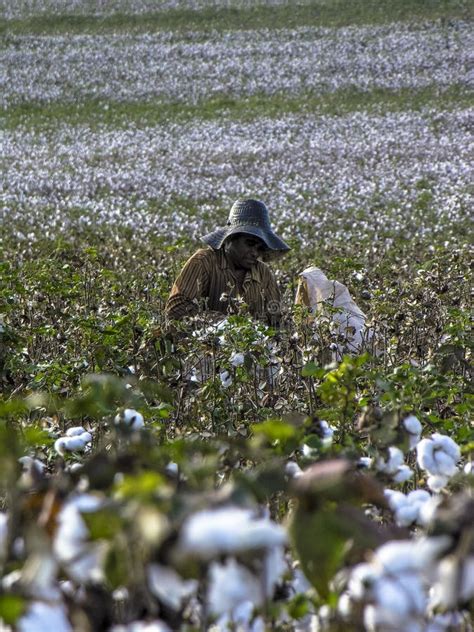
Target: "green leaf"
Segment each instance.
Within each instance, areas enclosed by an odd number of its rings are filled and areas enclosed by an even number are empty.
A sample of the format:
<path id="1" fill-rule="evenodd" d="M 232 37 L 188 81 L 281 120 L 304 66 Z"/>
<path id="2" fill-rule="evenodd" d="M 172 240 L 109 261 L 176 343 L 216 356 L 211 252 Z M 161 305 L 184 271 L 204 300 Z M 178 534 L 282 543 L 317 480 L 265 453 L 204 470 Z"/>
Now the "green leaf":
<path id="1" fill-rule="evenodd" d="M 118 513 L 110 508 L 107 508 L 92 512 L 83 512 L 81 515 L 88 528 L 90 540 L 109 539 L 114 537 L 120 530 L 122 526 L 122 521 Z"/>
<path id="2" fill-rule="evenodd" d="M 325 373 L 325 369 L 317 366 L 314 362 L 310 361 L 304 365 L 302 369 L 302 373 L 301 373 L 303 377 L 316 377 L 320 378 L 324 377 Z"/>
<path id="3" fill-rule="evenodd" d="M 117 496 L 123 498 L 140 498 L 146 499 L 155 495 L 160 488 L 164 485 L 165 479 L 159 473 L 152 471 L 147 471 L 134 476 L 129 475 L 124 477 L 124 478 L 116 487 Z"/>
<path id="4" fill-rule="evenodd" d="M 5 594 L 0 596 L 0 620 L 9 625 L 14 625 L 20 616 L 22 615 L 26 608 L 26 600 L 18 595 Z"/>
<path id="5" fill-rule="evenodd" d="M 35 448 L 41 446 L 48 446 L 54 444 L 54 438 L 45 430 L 38 426 L 34 425 L 35 426 L 29 426 L 24 429 L 24 440 L 27 446 Z"/>
<path id="6" fill-rule="evenodd" d="M 270 442 L 277 441 L 282 441 L 284 442 L 295 437 L 297 433 L 297 429 L 290 424 L 278 419 L 268 420 L 259 424 L 252 424 L 251 428 L 255 434 L 260 434 L 265 436 Z"/>

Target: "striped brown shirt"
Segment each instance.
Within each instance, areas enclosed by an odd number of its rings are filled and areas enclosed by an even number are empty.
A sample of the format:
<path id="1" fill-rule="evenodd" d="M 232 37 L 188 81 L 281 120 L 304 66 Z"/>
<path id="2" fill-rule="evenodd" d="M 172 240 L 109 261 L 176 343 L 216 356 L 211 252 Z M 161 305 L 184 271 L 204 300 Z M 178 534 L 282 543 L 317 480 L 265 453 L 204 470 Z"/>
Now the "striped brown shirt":
<path id="1" fill-rule="evenodd" d="M 187 261 L 172 288 L 165 310 L 167 319 L 180 319 L 187 315 L 195 315 L 202 309 L 228 314 L 234 312 L 232 299 L 241 298 L 248 307 L 250 314 L 257 318 L 266 320 L 271 324 L 276 324 L 279 320 L 281 295 L 273 273 L 265 263 L 258 261 L 254 267 L 246 272 L 241 289 L 239 285 L 235 272 L 223 249 L 204 248 L 199 250 Z"/>

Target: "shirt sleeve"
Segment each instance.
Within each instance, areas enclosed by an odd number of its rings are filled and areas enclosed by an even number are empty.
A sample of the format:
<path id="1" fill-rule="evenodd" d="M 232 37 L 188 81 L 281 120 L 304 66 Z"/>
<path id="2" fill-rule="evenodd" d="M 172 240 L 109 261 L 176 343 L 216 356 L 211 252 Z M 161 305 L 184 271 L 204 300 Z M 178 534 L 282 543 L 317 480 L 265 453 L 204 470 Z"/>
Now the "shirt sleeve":
<path id="1" fill-rule="evenodd" d="M 198 252 L 189 259 L 184 266 L 172 287 L 168 300 L 165 307 L 165 315 L 168 320 L 178 320 L 186 316 L 191 316 L 197 314 L 200 308 L 198 299 L 206 296 L 207 289 L 209 284 L 209 275 L 205 261 L 200 252 Z"/>
<path id="2" fill-rule="evenodd" d="M 267 315 L 267 319 L 270 325 L 277 326 L 281 319 L 281 293 L 274 274 L 268 267 L 265 272 L 267 272 L 265 281 L 265 310 Z"/>

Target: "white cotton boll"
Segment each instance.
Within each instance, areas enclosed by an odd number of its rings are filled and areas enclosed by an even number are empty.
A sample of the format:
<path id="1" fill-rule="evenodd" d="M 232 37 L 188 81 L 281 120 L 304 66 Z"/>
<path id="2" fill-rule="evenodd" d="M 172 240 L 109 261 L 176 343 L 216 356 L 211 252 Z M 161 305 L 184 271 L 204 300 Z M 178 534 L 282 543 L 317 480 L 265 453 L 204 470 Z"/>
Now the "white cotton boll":
<path id="1" fill-rule="evenodd" d="M 460 448 L 451 438 L 435 432 L 430 439 L 424 439 L 417 445 L 417 456 L 420 467 L 424 469 L 433 476 L 450 477 L 458 471 L 456 465 L 460 458 Z M 436 480 L 432 483 L 436 486 Z M 429 486 L 433 489 L 436 488 Z"/>
<path id="2" fill-rule="evenodd" d="M 146 622 L 142 621 L 134 621 L 130 623 L 122 625 L 116 625 L 110 628 L 110 632 L 172 632 L 170 628 L 163 622 L 159 620 Z"/>
<path id="3" fill-rule="evenodd" d="M 406 496 L 401 492 L 397 490 L 385 489 L 384 494 L 388 501 L 390 507 L 392 511 L 396 511 L 400 507 L 406 504 Z"/>
<path id="4" fill-rule="evenodd" d="M 209 610 L 214 616 L 218 616 L 232 613 L 233 610 L 242 603 L 249 602 L 253 604 L 260 605 L 263 601 L 262 589 L 259 581 L 247 568 L 242 565 L 238 564 L 234 558 L 229 558 L 223 564 L 214 562 L 210 565 L 209 572 L 209 585 L 207 598 Z"/>
<path id="5" fill-rule="evenodd" d="M 380 572 L 371 564 L 363 563 L 357 565 L 352 569 L 348 585 L 348 594 L 353 598 L 357 600 L 362 600 L 366 594 L 367 591 L 371 591 L 374 584 L 380 577 Z"/>
<path id="6" fill-rule="evenodd" d="M 64 443 L 63 443 L 65 451 L 83 451 L 85 447 L 86 443 L 82 438 L 82 436 L 75 436 L 71 437 L 64 437 Z"/>
<path id="7" fill-rule="evenodd" d="M 369 457 L 360 457 L 357 463 L 357 465 L 358 465 L 365 468 L 369 468 L 371 467 L 373 462 L 373 458 Z"/>
<path id="8" fill-rule="evenodd" d="M 231 356 L 230 361 L 231 365 L 236 368 L 241 366 L 243 365 L 245 361 L 245 357 L 243 353 L 235 353 Z"/>
<path id="9" fill-rule="evenodd" d="M 398 470 L 404 463 L 404 456 L 400 449 L 391 445 L 388 452 L 389 452 L 387 460 L 381 457 L 377 458 L 376 466 L 377 470 L 391 475 L 395 474 Z"/>
<path id="10" fill-rule="evenodd" d="M 385 613 L 386 617 L 386 623 L 393 622 L 403 623 L 413 612 L 419 612 L 423 610 L 426 597 L 420 581 L 415 574 L 406 574 L 399 574 L 395 577 L 390 577 L 386 576 L 379 579 L 375 584 L 373 590 L 373 597 L 379 609 Z"/>
<path id="11" fill-rule="evenodd" d="M 147 569 L 147 575 L 148 583 L 151 593 L 157 597 L 164 604 L 176 611 L 180 611 L 185 600 L 190 598 L 196 591 L 199 583 L 195 580 L 184 580 L 173 568 L 156 564 L 150 564 Z"/>
<path id="12" fill-rule="evenodd" d="M 86 430 L 81 426 L 70 427 L 66 432 L 66 436 L 70 437 L 80 435 L 86 432 Z"/>
<path id="13" fill-rule="evenodd" d="M 399 507 L 396 512 L 396 521 L 399 526 L 410 526 L 414 522 L 415 522 L 418 516 L 418 508 L 410 505 L 404 505 L 406 506 Z"/>
<path id="14" fill-rule="evenodd" d="M 410 450 L 416 447 L 420 439 L 422 430 L 422 426 L 419 420 L 414 415 L 410 415 L 403 420 L 403 424 L 409 435 L 409 446 Z"/>
<path id="15" fill-rule="evenodd" d="M 268 551 L 264 560 L 264 574 L 266 597 L 272 598 L 275 588 L 280 581 L 287 570 L 287 565 L 285 559 L 284 551 L 282 547 L 272 547 Z"/>
<path id="16" fill-rule="evenodd" d="M 398 468 L 397 472 L 393 475 L 393 481 L 397 483 L 401 483 L 405 482 L 411 478 L 412 478 L 413 474 L 413 470 L 406 465 L 403 465 Z"/>
<path id="17" fill-rule="evenodd" d="M 446 476 L 437 475 L 433 475 L 428 477 L 427 482 L 428 487 L 435 493 L 439 493 L 447 484 L 450 479 Z"/>
<path id="18" fill-rule="evenodd" d="M 90 494 L 81 494 L 66 502 L 57 517 L 57 527 L 53 543 L 53 551 L 56 557 L 66 571 L 74 580 L 82 582 L 93 581 L 100 581 L 103 577 L 103 565 L 107 549 L 107 542 L 88 542 L 89 532 L 83 519 L 81 513 L 98 511 L 104 502 L 99 498 Z"/>
<path id="19" fill-rule="evenodd" d="M 220 377 L 221 383 L 224 388 L 227 388 L 231 386 L 232 382 L 232 378 L 229 372 L 230 371 L 225 370 L 220 373 Z"/>
<path id="20" fill-rule="evenodd" d="M 251 510 L 234 507 L 226 507 L 214 510 L 204 510 L 193 515 L 184 523 L 181 536 L 181 549 L 183 553 L 209 558 L 222 553 L 229 553 L 257 549 L 268 548 L 284 544 L 286 540 L 285 530 L 279 525 L 265 518 L 257 518 Z"/>
<path id="21" fill-rule="evenodd" d="M 329 425 L 327 421 L 323 420 L 321 421 L 320 422 L 320 427 L 322 431 L 324 439 L 333 437 L 335 430 Z"/>
<path id="22" fill-rule="evenodd" d="M 463 469 L 464 474 L 469 475 L 474 475 L 474 462 L 470 461 L 471 462 L 466 463 Z"/>
<path id="23" fill-rule="evenodd" d="M 41 461 L 39 459 L 33 458 L 29 456 L 23 456 L 18 459 L 19 463 L 25 468 L 30 468 L 34 470 L 39 474 L 43 473 L 45 469 L 45 464 Z"/>
<path id="24" fill-rule="evenodd" d="M 442 450 L 452 458 L 456 462 L 460 460 L 461 454 L 460 449 L 456 442 L 448 436 L 437 433 L 433 433 L 432 438 L 438 447 L 442 448 Z"/>
<path id="25" fill-rule="evenodd" d="M 177 463 L 173 462 L 169 462 L 166 466 L 165 469 L 166 473 L 170 475 L 175 477 L 178 476 L 179 472 L 179 468 Z"/>
<path id="26" fill-rule="evenodd" d="M 114 420 L 115 425 L 119 425 L 122 424 L 134 430 L 138 430 L 144 427 L 144 419 L 142 414 L 137 411 L 133 409 L 124 409 L 121 413 L 117 414 Z"/>
<path id="27" fill-rule="evenodd" d="M 65 607 L 62 603 L 58 604 L 51 604 L 40 601 L 34 601 L 29 604 L 26 614 L 20 617 L 16 624 L 16 629 L 20 632 L 73 632 L 73 629 L 67 617 L 67 612 Z"/>
<path id="28" fill-rule="evenodd" d="M 61 437 L 55 441 L 54 446 L 56 452 L 62 456 L 67 452 L 66 443 L 66 437 Z"/>
<path id="29" fill-rule="evenodd" d="M 290 461 L 286 463 L 285 468 L 285 473 L 288 477 L 292 478 L 296 478 L 300 477 L 303 473 L 303 471 L 301 468 L 297 463 L 293 461 Z"/>
<path id="30" fill-rule="evenodd" d="M 430 472 L 435 471 L 436 465 L 433 456 L 434 447 L 434 443 L 431 439 L 425 438 L 420 441 L 417 445 L 417 461 L 420 468 L 424 469 Z"/>
<path id="31" fill-rule="evenodd" d="M 403 632 L 424 632 L 422 624 L 420 622 L 413 619 L 406 619 L 400 622 L 399 618 L 394 618 L 392 610 L 388 611 L 375 605 L 367 605 L 364 610 L 364 620 L 365 630 L 368 632 L 379 632 L 382 630 L 389 630 L 392 632 L 403 630 Z"/>

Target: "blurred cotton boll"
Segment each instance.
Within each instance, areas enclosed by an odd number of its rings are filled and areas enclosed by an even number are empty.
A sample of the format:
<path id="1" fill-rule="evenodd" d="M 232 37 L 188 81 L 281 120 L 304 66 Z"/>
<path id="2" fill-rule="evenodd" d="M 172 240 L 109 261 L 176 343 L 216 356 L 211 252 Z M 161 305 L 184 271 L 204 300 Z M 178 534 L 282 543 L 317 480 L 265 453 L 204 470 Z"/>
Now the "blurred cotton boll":
<path id="1" fill-rule="evenodd" d="M 210 567 L 209 574 L 208 607 L 214 616 L 227 615 L 231 617 L 235 608 L 246 602 L 253 604 L 260 605 L 263 601 L 262 589 L 261 582 L 244 566 L 240 564 L 233 558 L 229 558 L 223 563 L 213 562 Z"/>
<path id="2" fill-rule="evenodd" d="M 67 617 L 67 612 L 65 606 L 61 603 L 56 604 L 39 601 L 32 601 L 29 605 L 26 613 L 18 621 L 15 629 L 19 632 L 73 632 L 73 628 Z"/>
<path id="3" fill-rule="evenodd" d="M 286 540 L 286 532 L 281 526 L 268 519 L 259 517 L 252 510 L 236 507 L 226 507 L 213 510 L 204 510 L 193 515 L 184 522 L 180 540 L 180 550 L 182 554 L 208 559 L 226 553 L 236 553 L 249 550 L 264 549 L 282 545 Z"/>
<path id="4" fill-rule="evenodd" d="M 54 447 L 57 453 L 63 456 L 68 452 L 81 452 L 85 451 L 87 446 L 92 442 L 92 434 L 82 429 L 84 431 L 80 434 L 68 435 L 60 438 L 55 441 Z"/>
<path id="5" fill-rule="evenodd" d="M 243 365 L 245 360 L 245 357 L 243 353 L 235 353 L 231 356 L 230 361 L 231 365 L 236 368 Z"/>
<path id="6" fill-rule="evenodd" d="M 124 409 L 121 413 L 117 414 L 114 420 L 115 426 L 123 425 L 129 428 L 134 430 L 138 430 L 144 427 L 144 419 L 142 414 L 135 410 L 131 409 Z"/>
<path id="7" fill-rule="evenodd" d="M 420 422 L 415 415 L 410 415 L 403 420 L 403 425 L 405 429 L 409 435 L 409 446 L 412 450 L 418 443 L 420 439 L 422 430 L 422 426 Z"/>
<path id="8" fill-rule="evenodd" d="M 103 568 L 106 552 L 106 543 L 101 541 L 95 542 L 89 542 L 89 532 L 81 514 L 94 512 L 100 509 L 102 505 L 102 499 L 91 494 L 80 494 L 67 501 L 59 513 L 57 519 L 58 524 L 53 543 L 53 551 L 58 561 L 67 574 L 74 580 L 79 582 L 102 581 L 103 577 Z"/>

